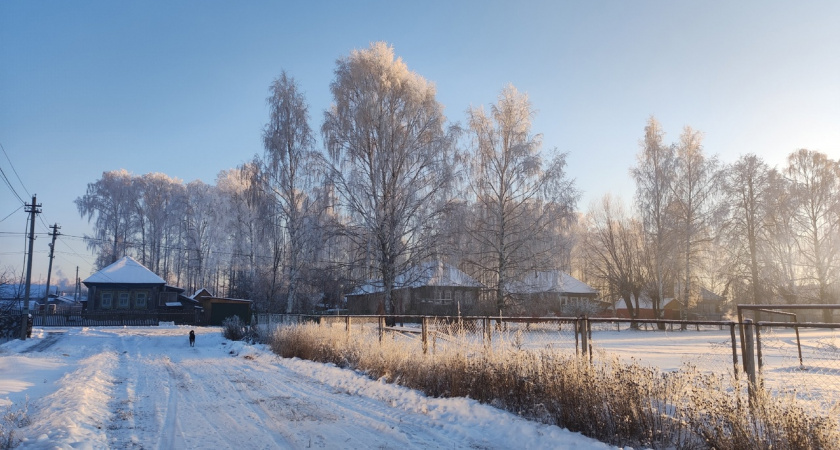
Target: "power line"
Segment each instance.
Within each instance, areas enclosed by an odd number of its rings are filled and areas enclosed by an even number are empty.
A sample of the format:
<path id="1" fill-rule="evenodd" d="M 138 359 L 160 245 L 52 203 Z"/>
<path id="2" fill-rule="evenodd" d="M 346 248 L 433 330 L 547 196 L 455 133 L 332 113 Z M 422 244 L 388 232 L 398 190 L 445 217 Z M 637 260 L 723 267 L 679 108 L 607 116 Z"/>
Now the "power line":
<path id="1" fill-rule="evenodd" d="M 0 223 L 4 221 L 10 217 L 18 211 L 23 208 L 24 205 L 22 205 L 13 211 L 8 215 L 2 219 L 0 219 Z"/>
<path id="2" fill-rule="evenodd" d="M 27 196 L 31 196 L 22 181 L 6 151 L 1 142 L 0 144 L 0 148 L 4 154 L 18 180 L 26 193 L 27 193 Z M 2 168 L 0 168 L 0 172 L 7 184 L 13 192 L 18 199 L 23 203 L 25 203 L 18 193 L 14 189 L 11 184 L 6 177 L 5 173 L 2 173 Z"/>
<path id="3" fill-rule="evenodd" d="M 25 202 L 17 192 L 12 185 L 2 168 L 1 166 L 0 168 L 0 175 L 4 181 L 7 186 L 18 200 L 21 204 L 25 204 Z"/>

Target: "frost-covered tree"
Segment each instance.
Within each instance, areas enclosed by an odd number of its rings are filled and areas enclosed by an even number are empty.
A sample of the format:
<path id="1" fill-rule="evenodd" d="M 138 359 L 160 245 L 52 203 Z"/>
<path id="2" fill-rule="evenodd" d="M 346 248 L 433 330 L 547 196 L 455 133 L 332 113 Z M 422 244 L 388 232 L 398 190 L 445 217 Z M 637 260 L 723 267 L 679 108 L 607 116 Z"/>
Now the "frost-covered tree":
<path id="1" fill-rule="evenodd" d="M 650 117 L 645 128 L 645 136 L 640 144 L 641 149 L 637 156 L 637 165 L 631 169 L 631 174 L 636 184 L 636 205 L 641 217 L 645 235 L 652 288 L 647 290 L 653 304 L 653 308 L 657 318 L 663 318 L 663 311 L 660 306 L 664 300 L 666 287 L 672 274 L 674 243 L 674 219 L 669 210 L 674 194 L 673 188 L 676 157 L 676 147 L 663 143 L 664 133 L 660 124 L 654 117 Z"/>
<path id="2" fill-rule="evenodd" d="M 472 138 L 469 159 L 470 198 L 475 204 L 469 219 L 470 235 L 473 241 L 469 262 L 478 268 L 482 281 L 491 286 L 494 294 L 496 311 L 505 311 L 510 305 L 506 286 L 529 271 L 556 269 L 551 263 L 553 255 L 558 250 L 556 228 L 557 224 L 570 224 L 574 219 L 574 208 L 579 195 L 572 182 L 565 174 L 565 154 L 557 154 L 549 160 L 544 160 L 541 151 L 542 135 L 532 135 L 531 124 L 535 113 L 527 96 L 510 85 L 504 88 L 488 112 L 481 108 L 472 108 L 469 112 L 469 131 Z"/>
<path id="3" fill-rule="evenodd" d="M 801 283 L 799 274 L 800 258 L 796 239 L 794 235 L 794 217 L 797 205 L 789 182 L 782 173 L 774 169 L 768 173 L 769 182 L 768 205 L 765 226 L 767 237 L 763 258 L 766 263 L 768 289 L 787 304 L 798 303 L 798 287 Z"/>
<path id="4" fill-rule="evenodd" d="M 752 153 L 743 156 L 724 170 L 722 178 L 722 189 L 724 196 L 724 203 L 728 213 L 724 224 L 722 237 L 724 245 L 720 248 L 727 253 L 729 263 L 725 265 L 730 280 L 745 280 L 750 302 L 754 304 L 762 303 L 766 295 L 765 282 L 762 278 L 764 263 L 763 258 L 768 236 L 766 228 L 769 223 L 768 219 L 771 189 L 771 168 L 760 158 Z"/>
<path id="5" fill-rule="evenodd" d="M 715 236 L 712 231 L 719 212 L 717 198 L 720 182 L 720 173 L 716 157 L 707 157 L 703 150 L 701 133 L 686 125 L 677 146 L 674 181 L 672 185 L 673 197 L 672 210 L 678 221 L 677 239 L 679 243 L 681 258 L 679 264 L 682 271 L 680 295 L 684 307 L 683 311 L 693 303 L 699 294 L 699 286 L 694 284 L 697 268 L 706 245 L 712 242 Z"/>
<path id="6" fill-rule="evenodd" d="M 805 149 L 801 149 L 788 156 L 788 165 L 785 173 L 797 205 L 793 218 L 794 234 L 799 251 L 802 256 L 807 269 L 806 277 L 818 286 L 818 302 L 823 303 L 835 303 L 837 299 L 831 297 L 831 288 L 837 279 L 840 262 L 840 162 L 831 159 L 822 153 Z M 830 310 L 825 317 L 830 320 Z"/>
<path id="7" fill-rule="evenodd" d="M 645 266 L 642 262 L 644 250 L 644 237 L 642 225 L 638 220 L 628 216 L 621 202 L 606 194 L 600 202 L 593 205 L 587 214 L 584 223 L 585 230 L 582 240 L 583 252 L 587 261 L 588 277 L 599 282 L 604 289 L 601 294 L 614 300 L 620 298 L 624 300 L 631 319 L 638 319 L 638 302 L 645 284 Z"/>
<path id="8" fill-rule="evenodd" d="M 90 249 L 98 253 L 96 263 L 96 268 L 102 268 L 114 262 L 121 257 L 127 254 L 136 230 L 136 215 L 137 193 L 134 186 L 133 177 L 127 170 L 119 170 L 103 172 L 102 177 L 94 183 L 88 183 L 86 194 L 76 199 L 75 203 L 81 216 L 87 218 L 89 222 L 95 218 L 93 225 L 93 236 L 87 236 L 87 244 Z"/>
<path id="9" fill-rule="evenodd" d="M 397 275 L 427 256 L 436 222 L 445 210 L 446 200 L 442 198 L 452 177 L 453 166 L 450 160 L 451 140 L 446 131 L 442 105 L 437 101 L 434 85 L 410 70 L 401 59 L 395 57 L 393 48 L 382 42 L 377 42 L 362 50 L 355 50 L 337 61 L 334 80 L 330 86 L 334 103 L 325 113 L 322 131 L 332 164 L 331 181 L 339 200 L 339 208 L 346 214 L 345 235 L 352 240 L 359 252 L 369 255 L 369 267 L 378 274 L 384 284 L 385 298 L 384 310 L 388 313 L 395 311 L 392 293 Z"/>
<path id="10" fill-rule="evenodd" d="M 187 260 L 187 287 L 191 290 L 215 285 L 214 278 L 217 267 L 217 261 L 215 251 L 222 240 L 219 226 L 220 220 L 218 208 L 219 204 L 218 197 L 214 187 L 199 180 L 195 180 L 187 184 L 186 189 L 188 207 L 185 219 L 186 243 L 185 253 Z"/>
<path id="11" fill-rule="evenodd" d="M 321 171 L 320 154 L 314 150 L 314 136 L 309 125 L 308 106 L 294 79 L 287 76 L 285 70 L 271 85 L 268 100 L 270 116 L 263 132 L 265 152 L 263 169 L 270 192 L 275 200 L 283 227 L 287 236 L 286 268 L 288 288 L 286 307 L 286 313 L 292 313 L 296 300 L 296 296 L 304 269 L 311 262 L 306 258 L 313 255 L 312 248 L 316 234 L 312 228 L 317 222 L 311 219 L 318 215 L 319 204 L 309 195 L 313 186 L 317 185 Z"/>
<path id="12" fill-rule="evenodd" d="M 141 257 L 140 261 L 154 272 L 166 278 L 168 274 L 167 258 L 169 254 L 168 249 L 179 244 L 175 240 L 178 223 L 184 211 L 185 189 L 182 181 L 161 173 L 149 173 L 135 178 L 133 185 L 137 195 L 135 204 L 137 209 L 138 229 L 140 234 L 139 253 Z"/>

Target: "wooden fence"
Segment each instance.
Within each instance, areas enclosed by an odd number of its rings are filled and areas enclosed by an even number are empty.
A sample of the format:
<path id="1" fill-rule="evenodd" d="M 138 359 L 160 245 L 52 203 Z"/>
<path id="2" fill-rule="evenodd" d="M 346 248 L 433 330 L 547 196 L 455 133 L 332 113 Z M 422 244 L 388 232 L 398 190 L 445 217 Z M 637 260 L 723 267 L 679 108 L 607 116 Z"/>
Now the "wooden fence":
<path id="1" fill-rule="evenodd" d="M 148 326 L 157 325 L 161 322 L 173 322 L 177 325 L 202 325 L 201 313 L 193 312 L 147 311 L 149 312 L 127 311 L 123 312 L 109 311 L 95 311 L 93 312 L 84 312 L 48 314 L 34 314 L 34 326 L 39 327 L 101 326 Z"/>

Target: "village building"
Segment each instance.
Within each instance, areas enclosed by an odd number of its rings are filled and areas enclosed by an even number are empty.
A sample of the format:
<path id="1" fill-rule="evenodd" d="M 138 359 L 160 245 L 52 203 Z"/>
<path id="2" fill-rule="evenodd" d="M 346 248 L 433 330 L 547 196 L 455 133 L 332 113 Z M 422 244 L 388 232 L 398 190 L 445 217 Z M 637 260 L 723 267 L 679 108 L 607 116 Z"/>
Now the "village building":
<path id="1" fill-rule="evenodd" d="M 507 290 L 513 299 L 520 314 L 533 317 L 548 316 L 555 316 L 564 317 L 584 315 L 592 316 L 599 315 L 610 307 L 609 303 L 602 302 L 597 291 L 585 283 L 560 270 L 536 271 L 527 275 L 520 280 L 510 283 Z"/>
<path id="2" fill-rule="evenodd" d="M 432 261 L 413 267 L 396 277 L 394 293 L 395 314 L 416 315 L 434 315 L 447 316 L 475 314 L 478 310 L 478 300 L 482 287 L 480 283 L 454 266 L 438 261 Z M 364 284 L 345 297 L 347 310 L 351 314 L 375 314 L 384 312 L 385 291 L 381 280 L 376 280 Z"/>
<path id="3" fill-rule="evenodd" d="M 126 256 L 93 274 L 82 282 L 88 289 L 88 299 L 84 307 L 86 311 L 130 311 L 137 312 L 152 311 L 191 312 L 200 308 L 199 303 L 183 295 L 184 289 L 166 285 L 165 280 L 129 256 Z"/>
<path id="4" fill-rule="evenodd" d="M 221 325 L 226 318 L 234 316 L 238 316 L 243 323 L 250 324 L 251 320 L 252 304 L 251 300 L 228 298 L 215 296 L 206 289 L 201 288 L 187 299 L 196 303 L 203 311 L 203 323 L 211 325 Z"/>
<path id="5" fill-rule="evenodd" d="M 646 294 L 642 294 L 638 300 L 632 295 L 631 300 L 633 306 L 637 311 L 636 319 L 655 319 L 680 320 L 682 308 L 680 302 L 673 298 L 667 298 L 660 302 L 660 307 L 663 311 L 662 317 L 656 317 L 652 299 Z M 615 302 L 613 309 L 614 309 L 615 317 L 631 319 L 625 300 L 622 298 Z"/>
<path id="6" fill-rule="evenodd" d="M 88 289 L 88 300 L 86 308 L 89 311 L 103 311 L 122 310 L 145 311 L 154 310 L 159 306 L 163 306 L 169 301 L 177 301 L 177 293 L 165 291 L 166 281 L 129 256 L 125 256 L 82 281 Z"/>

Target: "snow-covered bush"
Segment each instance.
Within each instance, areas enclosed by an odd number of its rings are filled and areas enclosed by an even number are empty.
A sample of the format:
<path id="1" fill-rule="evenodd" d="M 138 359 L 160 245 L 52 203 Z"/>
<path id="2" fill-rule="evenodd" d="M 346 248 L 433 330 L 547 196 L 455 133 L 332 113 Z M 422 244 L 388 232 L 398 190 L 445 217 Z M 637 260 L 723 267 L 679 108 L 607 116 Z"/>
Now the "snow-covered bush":
<path id="1" fill-rule="evenodd" d="M 28 401 L 21 407 L 17 407 L 13 405 L 6 407 L 2 414 L 2 420 L 0 420 L 0 448 L 5 449 L 15 448 L 20 443 L 20 439 L 15 436 L 15 431 L 30 424 L 31 420 L 28 413 Z"/>
<path id="2" fill-rule="evenodd" d="M 225 338 L 234 341 L 238 341 L 243 340 L 246 336 L 246 326 L 239 316 L 234 315 L 224 319 L 222 323 L 222 333 Z"/>

